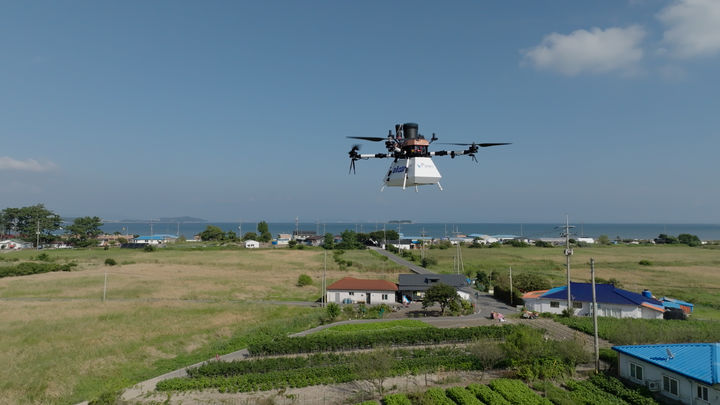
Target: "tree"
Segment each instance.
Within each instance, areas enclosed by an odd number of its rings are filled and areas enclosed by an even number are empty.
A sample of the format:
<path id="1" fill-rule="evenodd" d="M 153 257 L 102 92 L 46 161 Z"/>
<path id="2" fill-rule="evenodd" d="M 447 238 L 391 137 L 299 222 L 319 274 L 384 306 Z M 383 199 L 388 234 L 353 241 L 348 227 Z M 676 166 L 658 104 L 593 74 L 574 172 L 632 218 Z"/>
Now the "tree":
<path id="1" fill-rule="evenodd" d="M 242 239 L 245 241 L 246 240 L 258 240 L 258 235 L 254 232 L 247 232 L 243 237 Z"/>
<path id="2" fill-rule="evenodd" d="M 550 289 L 552 286 L 549 280 L 539 275 L 530 273 L 519 273 L 513 277 L 513 289 L 516 289 L 522 292 L 536 291 Z"/>
<path id="3" fill-rule="evenodd" d="M 237 240 L 237 234 L 233 231 L 232 230 L 227 232 L 225 238 L 228 240 L 233 241 Z"/>
<path id="4" fill-rule="evenodd" d="M 609 237 L 606 235 L 600 235 L 598 238 L 598 243 L 602 245 L 609 245 L 610 243 Z"/>
<path id="5" fill-rule="evenodd" d="M 680 243 L 686 244 L 689 246 L 698 246 L 702 243 L 698 236 L 690 234 L 679 234 L 677 238 L 678 239 Z"/>
<path id="6" fill-rule="evenodd" d="M 71 235 L 70 241 L 74 244 L 81 246 L 90 246 L 95 243 L 94 239 L 103 232 L 99 229 L 103 224 L 102 220 L 97 216 L 91 217 L 88 216 L 84 217 L 75 218 L 72 224 L 66 227 L 66 233 Z"/>
<path id="7" fill-rule="evenodd" d="M 359 249 L 364 247 L 357 239 L 357 233 L 352 230 L 344 230 L 341 234 L 342 241 L 336 245 L 337 248 L 346 250 Z"/>
<path id="8" fill-rule="evenodd" d="M 208 225 L 205 230 L 200 233 L 201 240 L 206 241 L 222 241 L 225 237 L 225 233 L 219 227 L 212 225 Z"/>
<path id="9" fill-rule="evenodd" d="M 476 288 L 482 291 L 488 292 L 491 283 L 489 278 L 487 274 L 483 271 L 477 271 L 475 281 Z"/>
<path id="10" fill-rule="evenodd" d="M 360 354 L 355 362 L 353 366 L 354 372 L 362 379 L 371 383 L 380 397 L 384 392 L 384 381 L 391 375 L 392 369 L 396 362 L 393 352 L 388 347 L 383 348 Z"/>
<path id="11" fill-rule="evenodd" d="M 444 314 L 445 308 L 453 301 L 457 300 L 458 296 L 456 290 L 451 286 L 441 283 L 437 283 L 426 290 L 422 303 L 424 309 L 437 302 L 441 308 L 441 314 Z"/>
<path id="12" fill-rule="evenodd" d="M 340 315 L 341 309 L 339 305 L 331 302 L 327 304 L 326 311 L 327 316 L 330 322 L 334 320 Z"/>
<path id="13" fill-rule="evenodd" d="M 327 233 L 324 235 L 323 248 L 330 250 L 333 249 L 335 244 L 334 241 L 334 237 L 331 233 Z"/>
<path id="14" fill-rule="evenodd" d="M 269 231 L 269 227 L 266 221 L 260 221 L 257 226 L 257 230 L 259 234 L 258 240 L 261 242 L 268 242 L 272 239 L 272 235 Z"/>
<path id="15" fill-rule="evenodd" d="M 8 233 L 17 233 L 22 240 L 35 242 L 38 238 L 37 232 L 39 232 L 39 238 L 41 242 L 50 242 L 56 238 L 52 233 L 60 228 L 62 222 L 60 216 L 45 208 L 43 204 L 37 204 L 37 205 L 19 208 L 7 208 L 0 212 L 0 220 L 2 224 L 2 228 Z"/>

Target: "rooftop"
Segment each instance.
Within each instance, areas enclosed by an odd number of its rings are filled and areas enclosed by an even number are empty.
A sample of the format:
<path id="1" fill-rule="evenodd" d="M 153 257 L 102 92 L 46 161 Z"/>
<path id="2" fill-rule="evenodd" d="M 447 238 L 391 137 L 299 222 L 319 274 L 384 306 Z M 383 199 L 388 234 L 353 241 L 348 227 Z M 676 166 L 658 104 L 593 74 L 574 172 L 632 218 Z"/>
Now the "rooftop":
<path id="1" fill-rule="evenodd" d="M 720 362 L 719 357 L 720 343 L 691 343 L 687 344 L 660 344 L 650 345 L 616 346 L 612 349 L 639 359 L 696 380 L 709 385 L 720 384 Z"/>
<path id="2" fill-rule="evenodd" d="M 662 302 L 652 298 L 645 297 L 641 294 L 617 288 L 611 284 L 596 284 L 596 294 L 597 302 L 601 303 L 627 305 L 640 305 L 646 303 L 658 308 L 663 308 Z M 571 287 L 572 301 L 587 302 L 592 302 L 592 287 L 591 283 L 578 283 L 572 282 Z M 567 286 L 552 288 L 537 298 L 546 299 L 567 299 Z"/>
<path id="3" fill-rule="evenodd" d="M 350 277 L 346 277 L 333 283 L 327 287 L 327 290 L 355 290 L 378 291 L 397 291 L 398 289 L 397 284 L 384 280 L 362 279 L 358 279 Z"/>

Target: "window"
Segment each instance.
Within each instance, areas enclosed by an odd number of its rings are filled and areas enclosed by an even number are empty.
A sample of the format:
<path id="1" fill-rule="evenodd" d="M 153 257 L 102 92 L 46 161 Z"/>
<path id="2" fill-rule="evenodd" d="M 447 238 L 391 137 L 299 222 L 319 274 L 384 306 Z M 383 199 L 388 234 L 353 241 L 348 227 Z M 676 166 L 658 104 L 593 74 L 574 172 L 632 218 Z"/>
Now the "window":
<path id="1" fill-rule="evenodd" d="M 679 391 L 678 390 L 678 380 L 675 379 L 668 376 L 663 376 L 663 391 L 665 391 L 675 396 L 678 396 Z"/>
<path id="2" fill-rule="evenodd" d="M 550 307 L 553 308 L 559 308 L 559 302 L 555 301 L 551 301 L 550 303 Z"/>
<path id="3" fill-rule="evenodd" d="M 382 300 L 388 300 L 388 294 L 382 294 Z"/>
<path id="4" fill-rule="evenodd" d="M 582 302 L 573 302 L 573 308 L 580 309 L 584 308 L 583 307 L 583 306 Z"/>
<path id="5" fill-rule="evenodd" d="M 354 296 L 354 292 L 350 292 L 348 293 L 350 296 Z"/>
<path id="6" fill-rule="evenodd" d="M 707 387 L 699 385 L 697 387 L 697 398 L 702 400 L 704 401 L 708 401 L 708 387 Z"/>
<path id="7" fill-rule="evenodd" d="M 630 376 L 635 379 L 638 380 L 643 380 L 643 367 L 639 365 L 634 363 L 630 363 Z"/>

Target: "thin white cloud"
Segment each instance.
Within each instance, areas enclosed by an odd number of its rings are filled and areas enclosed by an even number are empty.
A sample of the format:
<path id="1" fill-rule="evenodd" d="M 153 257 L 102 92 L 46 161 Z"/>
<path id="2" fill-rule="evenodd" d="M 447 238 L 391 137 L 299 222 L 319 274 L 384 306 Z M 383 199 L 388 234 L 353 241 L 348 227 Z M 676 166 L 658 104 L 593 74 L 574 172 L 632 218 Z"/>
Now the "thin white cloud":
<path id="1" fill-rule="evenodd" d="M 533 48 L 521 51 L 524 56 L 523 61 L 531 64 L 539 69 L 556 71 L 566 75 L 573 76 L 583 73 L 597 74 L 601 73 L 618 72 L 625 74 L 635 73 L 638 69 L 638 64 L 642 59 L 644 55 L 641 43 L 645 36 L 645 32 L 642 27 L 634 25 L 626 28 L 614 27 L 606 29 L 593 28 L 589 31 L 581 29 L 566 35 L 554 33 L 545 36 L 540 44 Z"/>
<path id="2" fill-rule="evenodd" d="M 55 164 L 51 162 L 40 162 L 33 159 L 19 160 L 6 156 L 0 156 L 0 171 L 10 170 L 19 171 L 40 172 L 44 172 L 52 170 L 56 168 Z"/>
<path id="3" fill-rule="evenodd" d="M 675 57 L 684 58 L 711 55 L 720 52 L 720 0 L 676 0 L 673 4 L 669 5 L 658 13 L 658 19 L 668 27 L 663 35 L 663 42 L 669 49 L 670 54 Z"/>

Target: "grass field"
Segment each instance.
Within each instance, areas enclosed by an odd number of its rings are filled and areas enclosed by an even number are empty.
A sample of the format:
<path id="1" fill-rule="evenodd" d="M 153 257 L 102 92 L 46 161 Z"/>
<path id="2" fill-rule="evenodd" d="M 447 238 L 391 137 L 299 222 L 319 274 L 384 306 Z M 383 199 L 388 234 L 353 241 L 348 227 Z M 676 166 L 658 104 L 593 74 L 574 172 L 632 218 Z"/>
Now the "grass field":
<path id="1" fill-rule="evenodd" d="M 0 403 L 71 403 L 94 398 L 104 392 L 121 389 L 134 383 L 195 362 L 242 348 L 255 336 L 306 329 L 317 324 L 318 309 L 267 303 L 261 301 L 313 301 L 319 298 L 324 254 L 322 250 L 199 248 L 189 244 L 150 252 L 123 249 L 53 250 L 45 252 L 53 263 L 78 263 L 74 271 L 0 278 L 0 304 L 3 308 L 0 324 L 0 365 Z M 576 248 L 572 259 L 573 281 L 589 280 L 589 258 L 595 258 L 597 277 L 619 279 L 625 288 L 637 291 L 648 287 L 654 294 L 672 296 L 696 303 L 696 318 L 720 319 L 720 250 L 674 246 L 619 246 L 613 247 Z M 564 257 L 560 248 L 501 248 L 462 249 L 466 272 L 474 275 L 475 270 L 505 271 L 512 265 L 514 273 L 532 272 L 546 275 L 556 283 L 564 281 Z M 347 251 L 342 258 L 354 264 L 341 270 L 330 253 L 326 256 L 328 284 L 345 276 L 396 280 L 400 267 L 370 251 Z M 0 267 L 37 259 L 38 251 L 0 252 Z M 439 263 L 430 270 L 451 272 L 455 249 L 428 251 Z M 314 284 L 304 287 L 295 286 L 300 273 L 310 275 Z M 107 301 L 101 302 L 106 271 L 108 276 Z M 112 258 L 120 265 L 104 266 L 106 258 Z M 639 266 L 640 259 L 650 260 L 651 266 Z"/>
<path id="2" fill-rule="evenodd" d="M 647 246 L 604 246 L 575 248 L 571 261 L 571 280 L 579 282 L 590 282 L 590 259 L 594 257 L 596 277 L 608 280 L 614 278 L 620 281 L 624 289 L 639 292 L 646 288 L 659 297 L 664 295 L 696 303 L 696 317 L 720 319 L 720 250 L 714 247 L 691 247 L 679 245 Z M 463 248 L 462 255 L 466 274 L 473 278 L 478 269 L 489 273 L 493 271 L 506 272 L 512 267 L 514 275 L 525 272 L 545 275 L 556 285 L 563 284 L 566 276 L 563 248 L 539 248 L 533 247 L 517 248 L 505 246 L 494 248 Z M 430 249 L 427 256 L 437 259 L 438 264 L 428 268 L 441 272 L 452 272 L 455 249 Z M 639 260 L 649 260 L 651 265 L 640 265 Z"/>
<path id="3" fill-rule="evenodd" d="M 6 365 L 0 371 L 0 403 L 72 403 L 94 398 L 104 392 L 117 390 L 168 371 L 244 347 L 249 339 L 263 333 L 282 333 L 301 330 L 317 325 L 319 309 L 263 303 L 259 301 L 313 301 L 319 298 L 324 253 L 320 250 L 259 249 L 205 249 L 180 247 L 147 252 L 126 249 L 54 250 L 44 252 L 56 263 L 77 262 L 76 271 L 51 273 L 0 279 L 0 304 L 3 308 L 0 324 L 0 364 Z M 355 265 L 341 271 L 328 254 L 328 282 L 346 276 L 395 279 L 399 268 L 368 252 L 348 252 Z M 37 258 L 38 251 L 26 251 L 0 253 L 0 266 L 11 265 Z M 295 286 L 300 273 L 313 277 L 313 284 L 305 287 Z M 106 271 L 108 279 L 106 303 L 102 303 L 103 285 Z M 112 258 L 120 265 L 104 266 L 106 258 Z"/>

